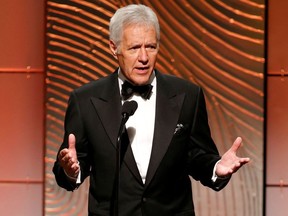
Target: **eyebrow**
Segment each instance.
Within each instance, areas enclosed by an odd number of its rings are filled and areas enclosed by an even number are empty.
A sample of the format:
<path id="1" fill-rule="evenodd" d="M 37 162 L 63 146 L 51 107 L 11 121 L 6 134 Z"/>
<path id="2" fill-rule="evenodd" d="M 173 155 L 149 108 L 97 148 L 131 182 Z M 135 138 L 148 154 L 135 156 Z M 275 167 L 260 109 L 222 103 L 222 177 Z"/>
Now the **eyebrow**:
<path id="1" fill-rule="evenodd" d="M 127 44 L 127 45 L 129 48 L 134 47 L 140 47 L 144 44 L 140 43 L 130 43 L 132 44 Z M 147 46 L 152 46 L 150 45 L 157 46 L 157 42 L 149 42 L 143 45 L 146 47 Z"/>

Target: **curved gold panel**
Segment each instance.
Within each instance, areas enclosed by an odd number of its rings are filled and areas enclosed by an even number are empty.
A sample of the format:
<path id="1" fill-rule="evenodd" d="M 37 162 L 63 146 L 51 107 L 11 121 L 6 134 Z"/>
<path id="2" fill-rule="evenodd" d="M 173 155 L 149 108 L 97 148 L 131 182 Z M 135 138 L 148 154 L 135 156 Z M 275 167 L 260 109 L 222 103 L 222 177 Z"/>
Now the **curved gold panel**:
<path id="1" fill-rule="evenodd" d="M 111 73 L 117 65 L 110 53 L 108 45 L 108 31 L 109 19 L 118 7 L 131 3 L 143 3 L 153 8 L 158 15 L 161 27 L 161 42 L 157 68 L 165 73 L 173 74 L 196 83 L 204 88 L 212 133 L 221 153 L 225 152 L 231 145 L 237 136 L 243 136 L 244 144 L 239 155 L 251 157 L 252 162 L 233 176 L 232 180 L 224 190 L 218 193 L 208 190 L 198 183 L 193 182 L 196 212 L 200 215 L 251 215 L 255 216 L 262 215 L 263 176 L 263 92 L 265 7 L 264 0 L 256 0 L 252 1 L 244 0 L 235 1 L 227 0 L 204 0 L 130 1 L 58 1 L 47 0 L 47 90 L 46 107 L 47 111 L 46 120 L 46 170 L 45 215 L 87 215 L 87 204 L 88 182 L 77 191 L 72 193 L 66 192 L 57 186 L 51 171 L 58 147 L 62 141 L 63 131 L 63 122 L 69 91 L 85 83 Z"/>

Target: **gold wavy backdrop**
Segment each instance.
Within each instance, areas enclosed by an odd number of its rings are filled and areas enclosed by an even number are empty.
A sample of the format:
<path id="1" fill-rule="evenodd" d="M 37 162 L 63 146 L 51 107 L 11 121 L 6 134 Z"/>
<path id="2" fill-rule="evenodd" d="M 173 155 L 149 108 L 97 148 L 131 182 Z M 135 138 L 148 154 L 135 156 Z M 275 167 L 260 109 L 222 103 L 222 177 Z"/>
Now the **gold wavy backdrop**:
<path id="1" fill-rule="evenodd" d="M 87 215 L 88 180 L 80 189 L 72 193 L 67 192 L 57 186 L 51 171 L 63 134 L 63 122 L 69 91 L 83 84 L 111 73 L 117 65 L 110 53 L 108 46 L 108 28 L 109 20 L 117 8 L 132 3 L 143 3 L 153 8 L 159 17 L 161 28 L 161 40 L 160 53 L 157 68 L 165 73 L 173 74 L 201 85 L 205 91 L 212 133 L 221 153 L 226 151 L 237 136 L 241 135 L 245 141 L 239 155 L 251 157 L 252 163 L 234 175 L 232 180 L 224 190 L 218 193 L 205 188 L 198 183 L 193 181 L 194 200 L 197 213 L 202 216 L 211 215 L 258 216 L 262 215 L 263 183 L 263 93 L 265 7 L 264 0 L 182 0 L 174 1 L 170 0 L 132 1 L 96 1 L 67 1 L 47 0 L 47 94 L 46 103 L 47 113 L 46 140 L 45 215 Z"/>

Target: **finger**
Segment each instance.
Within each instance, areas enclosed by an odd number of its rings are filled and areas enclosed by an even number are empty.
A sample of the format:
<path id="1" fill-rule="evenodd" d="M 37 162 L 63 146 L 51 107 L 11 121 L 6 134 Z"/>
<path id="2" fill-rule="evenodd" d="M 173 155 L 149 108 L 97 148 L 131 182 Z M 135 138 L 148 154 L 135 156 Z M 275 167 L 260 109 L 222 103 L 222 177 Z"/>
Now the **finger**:
<path id="1" fill-rule="evenodd" d="M 230 149 L 232 151 L 236 153 L 240 146 L 241 146 L 242 142 L 242 138 L 241 137 L 237 137 L 232 146 Z"/>
<path id="2" fill-rule="evenodd" d="M 65 156 L 61 158 L 60 162 L 64 164 L 69 166 L 69 165 L 71 158 L 69 155 L 70 154 L 66 154 Z"/>
<path id="3" fill-rule="evenodd" d="M 240 163 L 243 165 L 249 162 L 250 162 L 250 158 L 240 158 Z"/>
<path id="4" fill-rule="evenodd" d="M 76 163 L 71 159 L 70 159 L 67 164 L 72 170 L 74 165 L 75 167 L 75 164 L 78 164 Z"/>
<path id="5" fill-rule="evenodd" d="M 239 168 L 240 170 L 240 166 L 241 167 L 249 162 L 251 160 L 248 158 L 240 158 L 240 160 L 236 162 L 235 162 L 233 170 L 234 170 L 234 172 L 238 171 Z"/>
<path id="6" fill-rule="evenodd" d="M 74 169 L 72 170 L 77 171 L 80 167 L 78 163 L 74 163 L 71 165 L 71 169 Z"/>
<path id="7" fill-rule="evenodd" d="M 69 150 L 75 150 L 75 147 L 76 139 L 74 134 L 69 134 L 68 140 Z"/>
<path id="8" fill-rule="evenodd" d="M 67 148 L 63 149 L 62 149 L 59 154 L 58 157 L 59 160 L 63 159 L 69 152 Z"/>

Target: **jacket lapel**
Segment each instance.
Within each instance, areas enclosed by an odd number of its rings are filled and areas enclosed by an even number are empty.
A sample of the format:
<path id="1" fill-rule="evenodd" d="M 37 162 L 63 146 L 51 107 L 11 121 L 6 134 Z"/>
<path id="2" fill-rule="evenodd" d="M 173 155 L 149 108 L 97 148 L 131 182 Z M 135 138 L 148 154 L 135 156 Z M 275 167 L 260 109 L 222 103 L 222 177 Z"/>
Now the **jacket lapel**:
<path id="1" fill-rule="evenodd" d="M 116 146 L 116 142 L 119 128 L 121 120 L 121 103 L 119 90 L 118 83 L 118 79 L 117 72 L 114 73 L 105 78 L 101 80 L 102 82 L 97 93 L 95 93 L 95 96 L 91 98 L 91 101 L 94 106 L 97 113 L 100 118 L 103 125 L 110 139 L 111 143 Z"/>
<path id="2" fill-rule="evenodd" d="M 176 127 L 179 115 L 181 109 L 185 94 L 176 94 L 171 83 L 165 81 L 165 77 L 158 73 L 156 73 L 157 81 L 157 91 L 156 108 L 155 125 L 153 143 L 152 151 L 149 166 L 147 173 L 145 185 L 147 187 L 151 181 L 155 173 L 167 150 L 174 134 L 175 127 Z"/>

